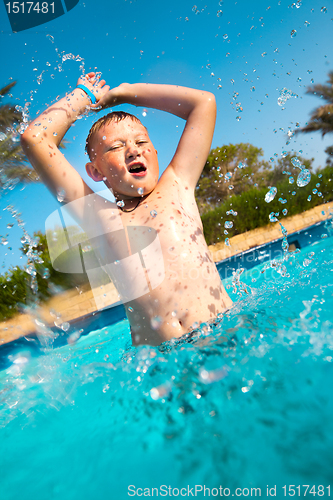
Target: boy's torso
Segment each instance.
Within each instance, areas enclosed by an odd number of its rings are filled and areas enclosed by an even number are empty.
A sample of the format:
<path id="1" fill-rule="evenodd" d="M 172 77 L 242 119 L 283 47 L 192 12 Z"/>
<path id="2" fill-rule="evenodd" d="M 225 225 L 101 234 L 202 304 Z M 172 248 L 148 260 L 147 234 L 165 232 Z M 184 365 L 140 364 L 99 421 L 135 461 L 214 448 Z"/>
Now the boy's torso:
<path id="1" fill-rule="evenodd" d="M 131 212 L 119 212 L 124 230 L 114 233 L 113 223 L 115 219 L 114 208 L 99 211 L 99 221 L 104 228 L 105 237 L 100 253 L 104 255 L 103 261 L 112 260 L 113 264 L 106 267 L 108 272 L 120 292 L 120 299 L 124 300 L 126 311 L 131 327 L 133 344 L 157 345 L 166 340 L 183 335 L 203 322 L 212 319 L 229 308 L 232 302 L 225 291 L 205 241 L 200 217 L 192 189 L 186 188 L 169 167 L 162 176 L 155 190 Z M 119 277 L 115 280 L 112 274 L 114 270 Z"/>

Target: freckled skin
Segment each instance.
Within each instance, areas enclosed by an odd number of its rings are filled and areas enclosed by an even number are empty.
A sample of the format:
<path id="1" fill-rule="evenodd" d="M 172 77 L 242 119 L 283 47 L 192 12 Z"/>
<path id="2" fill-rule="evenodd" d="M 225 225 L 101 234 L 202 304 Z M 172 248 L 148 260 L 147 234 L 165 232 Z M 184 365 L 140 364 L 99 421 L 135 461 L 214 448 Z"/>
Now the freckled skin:
<path id="1" fill-rule="evenodd" d="M 137 299 L 124 303 L 131 327 L 133 344 L 160 345 L 163 341 L 184 335 L 203 322 L 212 319 L 230 307 L 232 302 L 223 287 L 215 265 L 209 253 L 203 234 L 202 224 L 195 200 L 194 192 L 209 152 L 215 127 L 216 107 L 214 95 L 209 92 L 172 85 L 124 83 L 112 89 L 92 72 L 79 78 L 78 83 L 88 88 L 96 98 L 96 104 L 92 104 L 86 92 L 79 87 L 52 105 L 31 124 L 21 137 L 21 144 L 32 165 L 56 197 L 60 187 L 66 193 L 64 203 L 76 202 L 73 215 L 87 233 L 98 234 L 102 241 L 97 247 L 103 264 L 125 261 L 123 279 L 127 287 L 131 280 L 134 286 L 142 284 L 145 292 L 136 295 Z M 157 153 L 143 125 L 128 117 L 118 122 L 112 121 L 94 133 L 91 143 L 91 157 L 86 166 L 88 175 L 96 182 L 103 182 L 114 194 L 117 201 L 124 200 L 126 212 L 96 194 L 94 210 L 86 200 L 93 192 L 59 150 L 61 140 L 74 122 L 86 112 L 87 106 L 101 110 L 124 104 L 143 106 L 167 112 L 185 120 L 185 127 L 174 155 L 160 179 Z M 155 262 L 152 256 L 147 262 L 135 247 L 147 229 L 156 230 L 163 256 L 163 263 Z M 155 264 L 157 275 L 165 274 L 163 281 L 154 287 L 145 279 Z M 113 213 L 118 210 L 123 224 L 119 229 L 119 220 Z M 142 228 L 136 231 L 130 230 L 133 226 Z M 125 260 L 130 255 L 138 259 Z"/>
<path id="2" fill-rule="evenodd" d="M 127 314 L 131 327 L 133 344 L 144 344 L 157 345 L 166 340 L 184 335 L 193 329 L 197 324 L 212 319 L 230 307 L 232 303 L 224 288 L 204 238 L 202 224 L 193 193 L 180 183 L 174 184 L 174 175 L 172 171 L 165 171 L 158 183 L 159 192 L 163 196 L 157 196 L 154 189 L 132 213 L 120 212 L 124 226 L 149 226 L 157 231 L 164 259 L 165 278 L 161 284 L 147 294 L 125 304 Z M 152 328 L 150 320 L 155 317 L 162 318 L 158 328 Z M 149 215 L 153 209 L 158 213 L 155 219 Z"/>

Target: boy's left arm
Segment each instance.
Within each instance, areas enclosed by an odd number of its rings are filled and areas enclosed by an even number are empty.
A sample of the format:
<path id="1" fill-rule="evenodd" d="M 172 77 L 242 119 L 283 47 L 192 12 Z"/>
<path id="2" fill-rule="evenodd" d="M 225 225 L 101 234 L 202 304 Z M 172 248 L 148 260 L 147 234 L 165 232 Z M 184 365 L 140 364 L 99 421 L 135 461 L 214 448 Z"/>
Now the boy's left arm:
<path id="1" fill-rule="evenodd" d="M 186 124 L 177 148 L 169 166 L 188 186 L 194 189 L 199 179 L 208 156 L 210 149 L 215 126 L 216 112 L 215 96 L 209 92 L 178 86 L 150 84 L 130 84 L 124 83 L 105 94 L 95 106 L 104 108 L 111 107 L 124 103 L 153 108 L 169 112 L 186 120 Z"/>

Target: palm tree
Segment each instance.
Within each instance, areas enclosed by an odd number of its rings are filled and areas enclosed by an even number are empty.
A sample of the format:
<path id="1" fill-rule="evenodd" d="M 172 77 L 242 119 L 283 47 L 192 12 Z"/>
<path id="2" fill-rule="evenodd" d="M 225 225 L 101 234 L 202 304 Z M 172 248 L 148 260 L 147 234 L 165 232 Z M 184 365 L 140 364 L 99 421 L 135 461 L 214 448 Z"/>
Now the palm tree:
<path id="1" fill-rule="evenodd" d="M 323 137 L 328 133 L 333 133 L 333 70 L 328 75 L 329 78 L 326 85 L 318 84 L 308 87 L 306 93 L 317 96 L 327 102 L 314 110 L 309 121 L 306 126 L 297 130 L 296 133 L 302 132 L 307 133 L 316 131 L 320 131 Z M 332 147 L 328 147 L 325 151 L 328 155 L 332 155 Z"/>
<path id="2" fill-rule="evenodd" d="M 34 182 L 38 181 L 38 176 L 29 164 L 27 159 L 22 150 L 20 143 L 20 136 L 17 130 L 22 118 L 21 113 L 17 110 L 15 106 L 9 103 L 5 104 L 0 103 L 0 188 L 13 187 L 20 182 Z M 16 85 L 15 81 L 0 89 L 0 99 L 7 95 L 11 89 Z"/>

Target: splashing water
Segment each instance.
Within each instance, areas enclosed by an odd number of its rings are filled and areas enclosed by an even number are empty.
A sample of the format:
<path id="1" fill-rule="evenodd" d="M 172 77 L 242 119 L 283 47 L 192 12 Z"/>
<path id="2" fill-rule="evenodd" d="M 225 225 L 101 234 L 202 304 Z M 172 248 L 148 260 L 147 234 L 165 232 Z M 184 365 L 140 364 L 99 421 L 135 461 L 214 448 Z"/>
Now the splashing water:
<path id="1" fill-rule="evenodd" d="M 310 183 L 311 177 L 311 173 L 308 169 L 304 168 L 303 168 L 299 174 L 297 178 L 297 184 L 299 187 L 303 187 Z"/>
<path id="2" fill-rule="evenodd" d="M 275 213 L 276 212 L 272 212 L 269 214 L 269 218 L 270 222 L 278 222 L 278 221 L 277 217 L 279 216 L 279 212 Z"/>
<path id="3" fill-rule="evenodd" d="M 270 203 L 275 197 L 277 193 L 277 188 L 275 187 L 271 187 L 267 193 L 266 192 L 265 198 L 265 202 Z"/>
<path id="4" fill-rule="evenodd" d="M 310 183 L 311 177 L 311 173 L 307 168 L 306 170 L 305 165 L 301 164 L 300 160 L 296 157 L 292 157 L 294 158 L 291 158 L 291 163 L 296 167 L 300 169 L 301 171 L 298 175 L 296 182 L 299 187 L 303 187 Z M 288 182 L 292 183 L 294 182 L 294 178 L 290 177 Z"/>
<path id="5" fill-rule="evenodd" d="M 289 90 L 285 87 L 280 90 L 280 95 L 277 100 L 277 102 L 279 106 L 283 106 L 287 101 L 289 99 L 298 97 L 298 95 Z"/>

